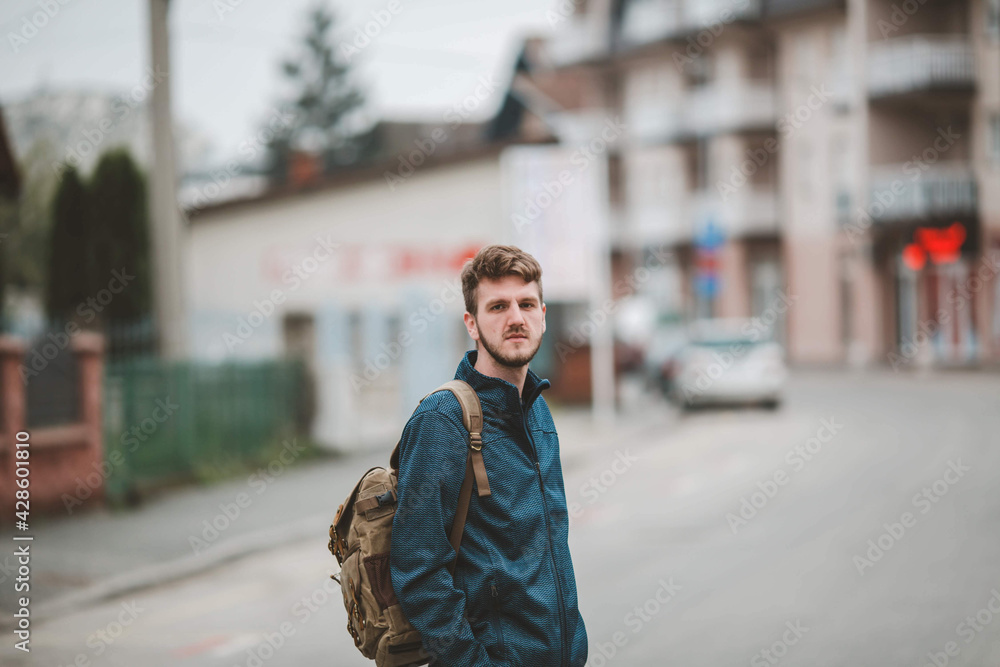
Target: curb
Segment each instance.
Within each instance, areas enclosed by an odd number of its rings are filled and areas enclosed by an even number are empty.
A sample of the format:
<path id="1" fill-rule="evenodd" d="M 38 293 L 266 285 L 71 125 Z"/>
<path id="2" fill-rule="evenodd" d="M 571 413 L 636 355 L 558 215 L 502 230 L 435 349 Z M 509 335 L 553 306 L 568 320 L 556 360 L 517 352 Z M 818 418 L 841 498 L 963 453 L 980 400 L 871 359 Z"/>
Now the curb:
<path id="1" fill-rule="evenodd" d="M 322 532 L 317 533 L 317 526 L 329 525 L 330 517 L 318 514 L 281 526 L 262 530 L 227 540 L 212 547 L 206 552 L 144 567 L 100 581 L 81 590 L 69 593 L 39 605 L 32 610 L 32 619 L 39 622 L 56 618 L 116 597 L 183 579 L 214 568 L 227 562 L 235 560 L 288 543 L 323 536 Z M 4 617 L 0 620 L 0 629 L 12 627 L 11 619 Z"/>

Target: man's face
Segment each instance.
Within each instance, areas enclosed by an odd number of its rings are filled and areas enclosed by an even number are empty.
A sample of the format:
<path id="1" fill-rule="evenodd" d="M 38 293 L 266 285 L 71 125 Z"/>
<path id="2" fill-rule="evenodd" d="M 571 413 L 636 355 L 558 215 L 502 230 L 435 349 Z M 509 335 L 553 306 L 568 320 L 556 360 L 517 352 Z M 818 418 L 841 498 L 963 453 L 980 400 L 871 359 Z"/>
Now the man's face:
<path id="1" fill-rule="evenodd" d="M 475 317 L 465 313 L 465 322 L 471 337 L 480 343 L 486 352 L 501 365 L 513 368 L 519 368 L 529 363 L 539 349 L 545 327 L 545 305 L 540 302 L 538 282 L 525 282 L 520 276 L 510 275 L 498 280 L 482 278 L 477 289 L 477 313 Z"/>

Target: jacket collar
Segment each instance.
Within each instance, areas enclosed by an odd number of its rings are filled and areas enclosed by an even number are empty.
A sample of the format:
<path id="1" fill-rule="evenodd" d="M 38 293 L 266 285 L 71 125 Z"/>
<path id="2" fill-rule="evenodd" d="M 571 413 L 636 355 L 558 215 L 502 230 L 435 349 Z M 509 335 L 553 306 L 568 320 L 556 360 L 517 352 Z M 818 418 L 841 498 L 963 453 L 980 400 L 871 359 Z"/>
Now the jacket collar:
<path id="1" fill-rule="evenodd" d="M 548 379 L 542 379 L 529 368 L 526 376 L 523 393 L 523 405 L 516 386 L 503 379 L 482 374 L 474 367 L 477 360 L 478 351 L 474 349 L 466 352 L 457 369 L 454 379 L 464 380 L 472 386 L 479 396 L 482 403 L 498 410 L 516 414 L 523 409 L 526 415 L 543 389 L 552 386 Z"/>

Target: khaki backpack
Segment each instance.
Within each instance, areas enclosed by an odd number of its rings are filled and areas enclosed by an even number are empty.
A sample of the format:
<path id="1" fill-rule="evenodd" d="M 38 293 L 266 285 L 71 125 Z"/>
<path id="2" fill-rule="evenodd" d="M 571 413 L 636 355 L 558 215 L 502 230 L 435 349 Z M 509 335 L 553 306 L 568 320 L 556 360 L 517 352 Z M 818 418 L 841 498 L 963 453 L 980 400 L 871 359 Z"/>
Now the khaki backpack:
<path id="1" fill-rule="evenodd" d="M 393 519 L 397 509 L 397 486 L 399 466 L 399 442 L 390 458 L 390 469 L 375 467 L 366 472 L 337 512 L 329 531 L 329 547 L 341 568 L 339 575 L 331 575 L 341 586 L 348 619 L 347 628 L 364 657 L 375 660 L 377 667 L 397 667 L 426 664 L 431 657 L 423 650 L 420 634 L 404 616 L 392 586 L 390 574 L 390 550 Z M 481 451 L 482 411 L 478 396 L 469 384 L 461 380 L 451 380 L 425 396 L 421 401 L 437 391 L 450 390 L 461 404 L 464 425 L 469 434 L 466 471 L 449 537 L 456 556 L 448 568 L 453 574 L 471 500 L 473 477 L 480 497 L 491 494 Z"/>

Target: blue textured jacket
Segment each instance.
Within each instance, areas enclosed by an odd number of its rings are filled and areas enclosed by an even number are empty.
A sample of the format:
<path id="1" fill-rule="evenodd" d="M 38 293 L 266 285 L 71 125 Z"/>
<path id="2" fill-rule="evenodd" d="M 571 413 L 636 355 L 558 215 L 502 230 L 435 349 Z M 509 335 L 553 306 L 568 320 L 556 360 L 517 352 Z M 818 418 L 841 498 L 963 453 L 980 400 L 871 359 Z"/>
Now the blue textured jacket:
<path id="1" fill-rule="evenodd" d="M 568 543 L 568 515 L 555 426 L 541 391 L 551 385 L 529 369 L 521 401 L 516 387 L 505 380 L 480 374 L 474 367 L 478 352 L 467 351 L 455 375 L 477 390 L 483 409 L 482 453 L 493 495 L 481 498 L 474 491 L 454 578 L 446 568 L 455 555 L 448 538 L 465 472 L 468 439 L 457 399 L 448 391 L 436 392 L 422 402 L 404 428 L 401 439 L 397 513 L 394 518 L 390 559 L 392 584 L 405 615 L 422 636 L 425 649 L 434 657 L 430 664 L 439 667 L 476 667 L 494 665 L 517 667 L 584 667 L 588 653 L 586 629 L 578 609 L 576 583 Z"/>

